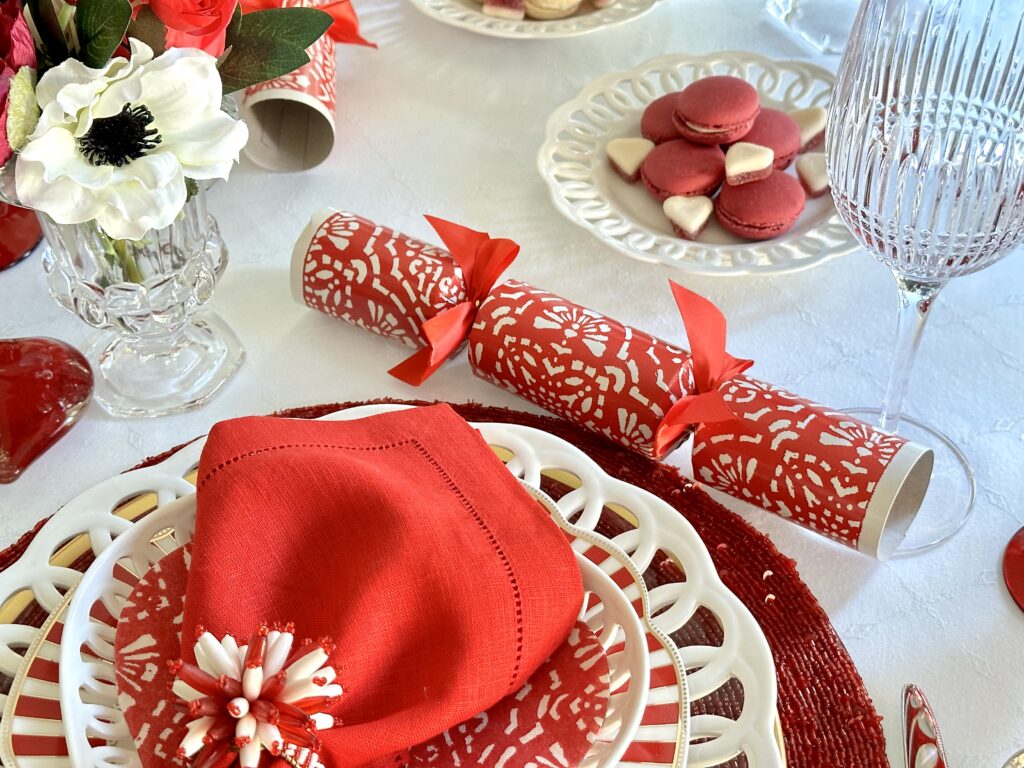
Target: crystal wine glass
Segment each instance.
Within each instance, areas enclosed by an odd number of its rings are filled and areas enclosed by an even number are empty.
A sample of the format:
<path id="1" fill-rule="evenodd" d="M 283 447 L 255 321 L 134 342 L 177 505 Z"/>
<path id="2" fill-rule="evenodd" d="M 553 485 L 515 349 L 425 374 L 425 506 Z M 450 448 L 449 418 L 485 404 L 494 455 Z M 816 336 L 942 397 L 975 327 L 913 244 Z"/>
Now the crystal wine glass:
<path id="1" fill-rule="evenodd" d="M 948 539 L 962 527 L 974 504 L 974 478 L 966 458 L 949 438 L 929 426 L 901 416 L 901 408 L 924 326 L 937 295 L 950 279 L 976 272 L 996 262 L 1024 239 L 1024 4 L 1019 0 L 864 0 L 857 16 L 832 97 L 826 136 L 828 172 L 837 209 L 862 245 L 894 273 L 899 291 L 898 341 L 882 410 L 857 410 L 857 414 L 877 417 L 880 428 L 900 433 L 935 450 L 936 464 L 932 487 L 920 513 L 897 555 L 925 551 Z"/>

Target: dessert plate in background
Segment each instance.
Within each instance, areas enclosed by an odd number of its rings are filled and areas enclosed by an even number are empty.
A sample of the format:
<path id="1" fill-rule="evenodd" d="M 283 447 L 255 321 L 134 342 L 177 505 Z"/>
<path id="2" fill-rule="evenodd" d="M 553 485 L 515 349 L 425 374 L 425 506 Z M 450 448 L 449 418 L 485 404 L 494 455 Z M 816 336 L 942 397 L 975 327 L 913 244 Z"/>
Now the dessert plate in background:
<path id="1" fill-rule="evenodd" d="M 807 200 L 804 211 L 792 229 L 771 241 L 749 242 L 729 234 L 712 218 L 698 243 L 676 237 L 659 204 L 640 183 L 628 184 L 610 168 L 604 149 L 609 141 L 622 137 L 640 137 L 640 121 L 644 108 L 657 97 L 680 90 L 695 80 L 712 75 L 731 75 L 744 79 L 757 89 L 762 105 L 786 111 L 815 106 L 826 106 L 834 83 L 834 75 L 821 67 L 805 62 L 773 60 L 748 52 L 724 52 L 706 56 L 668 56 L 657 58 L 628 71 L 607 75 L 591 83 L 574 99 L 556 110 L 548 121 L 545 141 L 538 155 L 538 169 L 550 187 L 553 202 L 560 212 L 618 251 L 643 261 L 667 264 L 689 272 L 720 275 L 781 273 L 805 269 L 854 250 L 858 245 L 836 211 L 830 196 Z"/>
<path id="2" fill-rule="evenodd" d="M 493 17 L 482 12 L 482 3 L 477 0 L 411 0 L 412 4 L 423 13 L 444 23 L 488 36 L 525 39 L 549 39 L 579 36 L 625 23 L 641 17 L 652 9 L 659 0 L 619 0 L 613 5 L 598 9 L 591 0 L 584 0 L 575 14 L 566 18 L 546 21 L 527 18 L 520 21 L 515 21 Z"/>

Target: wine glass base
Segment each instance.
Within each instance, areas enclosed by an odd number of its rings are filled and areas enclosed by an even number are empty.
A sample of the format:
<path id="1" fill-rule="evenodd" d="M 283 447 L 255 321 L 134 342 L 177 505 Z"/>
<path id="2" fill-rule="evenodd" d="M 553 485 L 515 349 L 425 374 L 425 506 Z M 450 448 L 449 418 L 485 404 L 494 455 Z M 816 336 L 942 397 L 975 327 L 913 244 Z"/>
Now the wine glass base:
<path id="1" fill-rule="evenodd" d="M 935 457 L 932 479 L 921 507 L 905 538 L 893 555 L 893 559 L 914 556 L 931 550 L 952 538 L 965 525 L 973 510 L 976 493 L 976 485 L 974 473 L 962 451 L 948 436 L 928 425 L 906 416 L 901 416 L 898 434 L 910 441 L 932 450 Z M 869 423 L 877 424 L 881 414 L 879 408 L 854 408 L 841 411 Z"/>
<path id="2" fill-rule="evenodd" d="M 102 331 L 91 338 L 83 351 L 93 369 L 95 377 L 94 399 L 111 415 L 122 417 L 152 417 L 185 412 L 200 407 L 216 395 L 238 370 L 245 358 L 244 348 L 232 329 L 217 315 L 208 312 L 197 315 L 175 340 L 168 340 L 166 348 L 140 348 L 113 331 Z"/>

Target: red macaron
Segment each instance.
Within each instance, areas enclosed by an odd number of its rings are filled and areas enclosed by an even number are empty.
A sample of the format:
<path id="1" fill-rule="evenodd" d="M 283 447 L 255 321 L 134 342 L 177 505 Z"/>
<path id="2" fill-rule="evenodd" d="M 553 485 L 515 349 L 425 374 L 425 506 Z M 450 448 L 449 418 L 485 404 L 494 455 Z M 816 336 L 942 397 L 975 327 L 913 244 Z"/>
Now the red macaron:
<path id="1" fill-rule="evenodd" d="M 725 174 L 725 155 L 718 146 L 695 144 L 681 138 L 656 145 L 646 157 L 641 168 L 641 177 L 648 190 L 659 202 L 676 195 L 686 196 L 699 195 L 711 196 L 723 182 Z"/>
<path id="2" fill-rule="evenodd" d="M 657 144 L 680 138 L 679 133 L 675 126 L 673 118 L 679 93 L 675 92 L 661 97 L 650 103 L 645 109 L 642 115 L 640 128 L 642 136 Z"/>
<path id="3" fill-rule="evenodd" d="M 736 186 L 725 185 L 715 201 L 716 218 L 727 231 L 750 240 L 765 240 L 778 236 L 791 228 L 804 208 L 805 198 L 804 190 L 797 179 L 777 169 L 769 177 L 763 180 Z"/>
<path id="4" fill-rule="evenodd" d="M 787 168 L 792 162 L 801 147 L 801 138 L 800 129 L 796 122 L 787 114 L 778 110 L 763 107 L 748 133 L 744 135 L 742 141 L 771 148 L 775 154 L 774 167 L 781 170 Z"/>
<path id="5" fill-rule="evenodd" d="M 705 144 L 729 144 L 743 139 L 753 125 L 760 111 L 759 97 L 755 88 L 742 79 L 729 76 L 711 76 L 691 83 L 678 96 L 673 117 L 674 124 L 681 136 L 694 142 Z"/>

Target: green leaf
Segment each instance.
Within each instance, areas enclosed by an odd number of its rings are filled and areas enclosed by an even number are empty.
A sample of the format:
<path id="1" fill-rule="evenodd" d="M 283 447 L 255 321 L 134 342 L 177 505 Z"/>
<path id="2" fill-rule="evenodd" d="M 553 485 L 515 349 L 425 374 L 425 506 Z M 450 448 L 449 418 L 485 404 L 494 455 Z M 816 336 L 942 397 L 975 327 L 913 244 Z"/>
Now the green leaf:
<path id="1" fill-rule="evenodd" d="M 283 40 L 304 49 L 316 42 L 329 28 L 333 20 L 329 14 L 319 9 L 293 7 L 269 9 L 246 14 L 242 16 L 236 44 L 262 42 L 266 40 Z"/>
<path id="2" fill-rule="evenodd" d="M 304 48 L 283 40 L 267 39 L 256 45 L 247 45 L 237 44 L 218 66 L 222 80 L 224 93 L 231 93 L 286 74 L 308 63 L 309 59 Z"/>
<path id="3" fill-rule="evenodd" d="M 230 21 L 225 33 L 225 47 L 227 48 L 232 46 L 240 31 L 242 19 L 242 14 L 241 3 L 236 5 Z"/>
<path id="4" fill-rule="evenodd" d="M 199 185 L 194 179 L 186 177 L 185 182 L 187 194 L 186 201 L 187 202 L 193 199 L 199 192 Z"/>
<path id="5" fill-rule="evenodd" d="M 80 47 L 79 57 L 86 66 L 98 68 L 106 64 L 123 39 L 132 15 L 132 9 L 129 0 L 79 0 L 75 17 Z"/>
<path id="6" fill-rule="evenodd" d="M 308 63 L 309 59 L 305 51 L 323 35 L 333 22 L 330 15 L 320 10 L 311 8 L 277 8 L 240 15 L 236 28 L 228 32 L 227 39 L 229 48 L 218 63 L 225 93 L 230 93 L 286 74 Z"/>
<path id="7" fill-rule="evenodd" d="M 166 27 L 154 13 L 149 6 L 141 6 L 136 15 L 130 22 L 128 28 L 128 35 L 145 43 L 154 50 L 154 55 L 161 55 L 166 49 Z"/>

